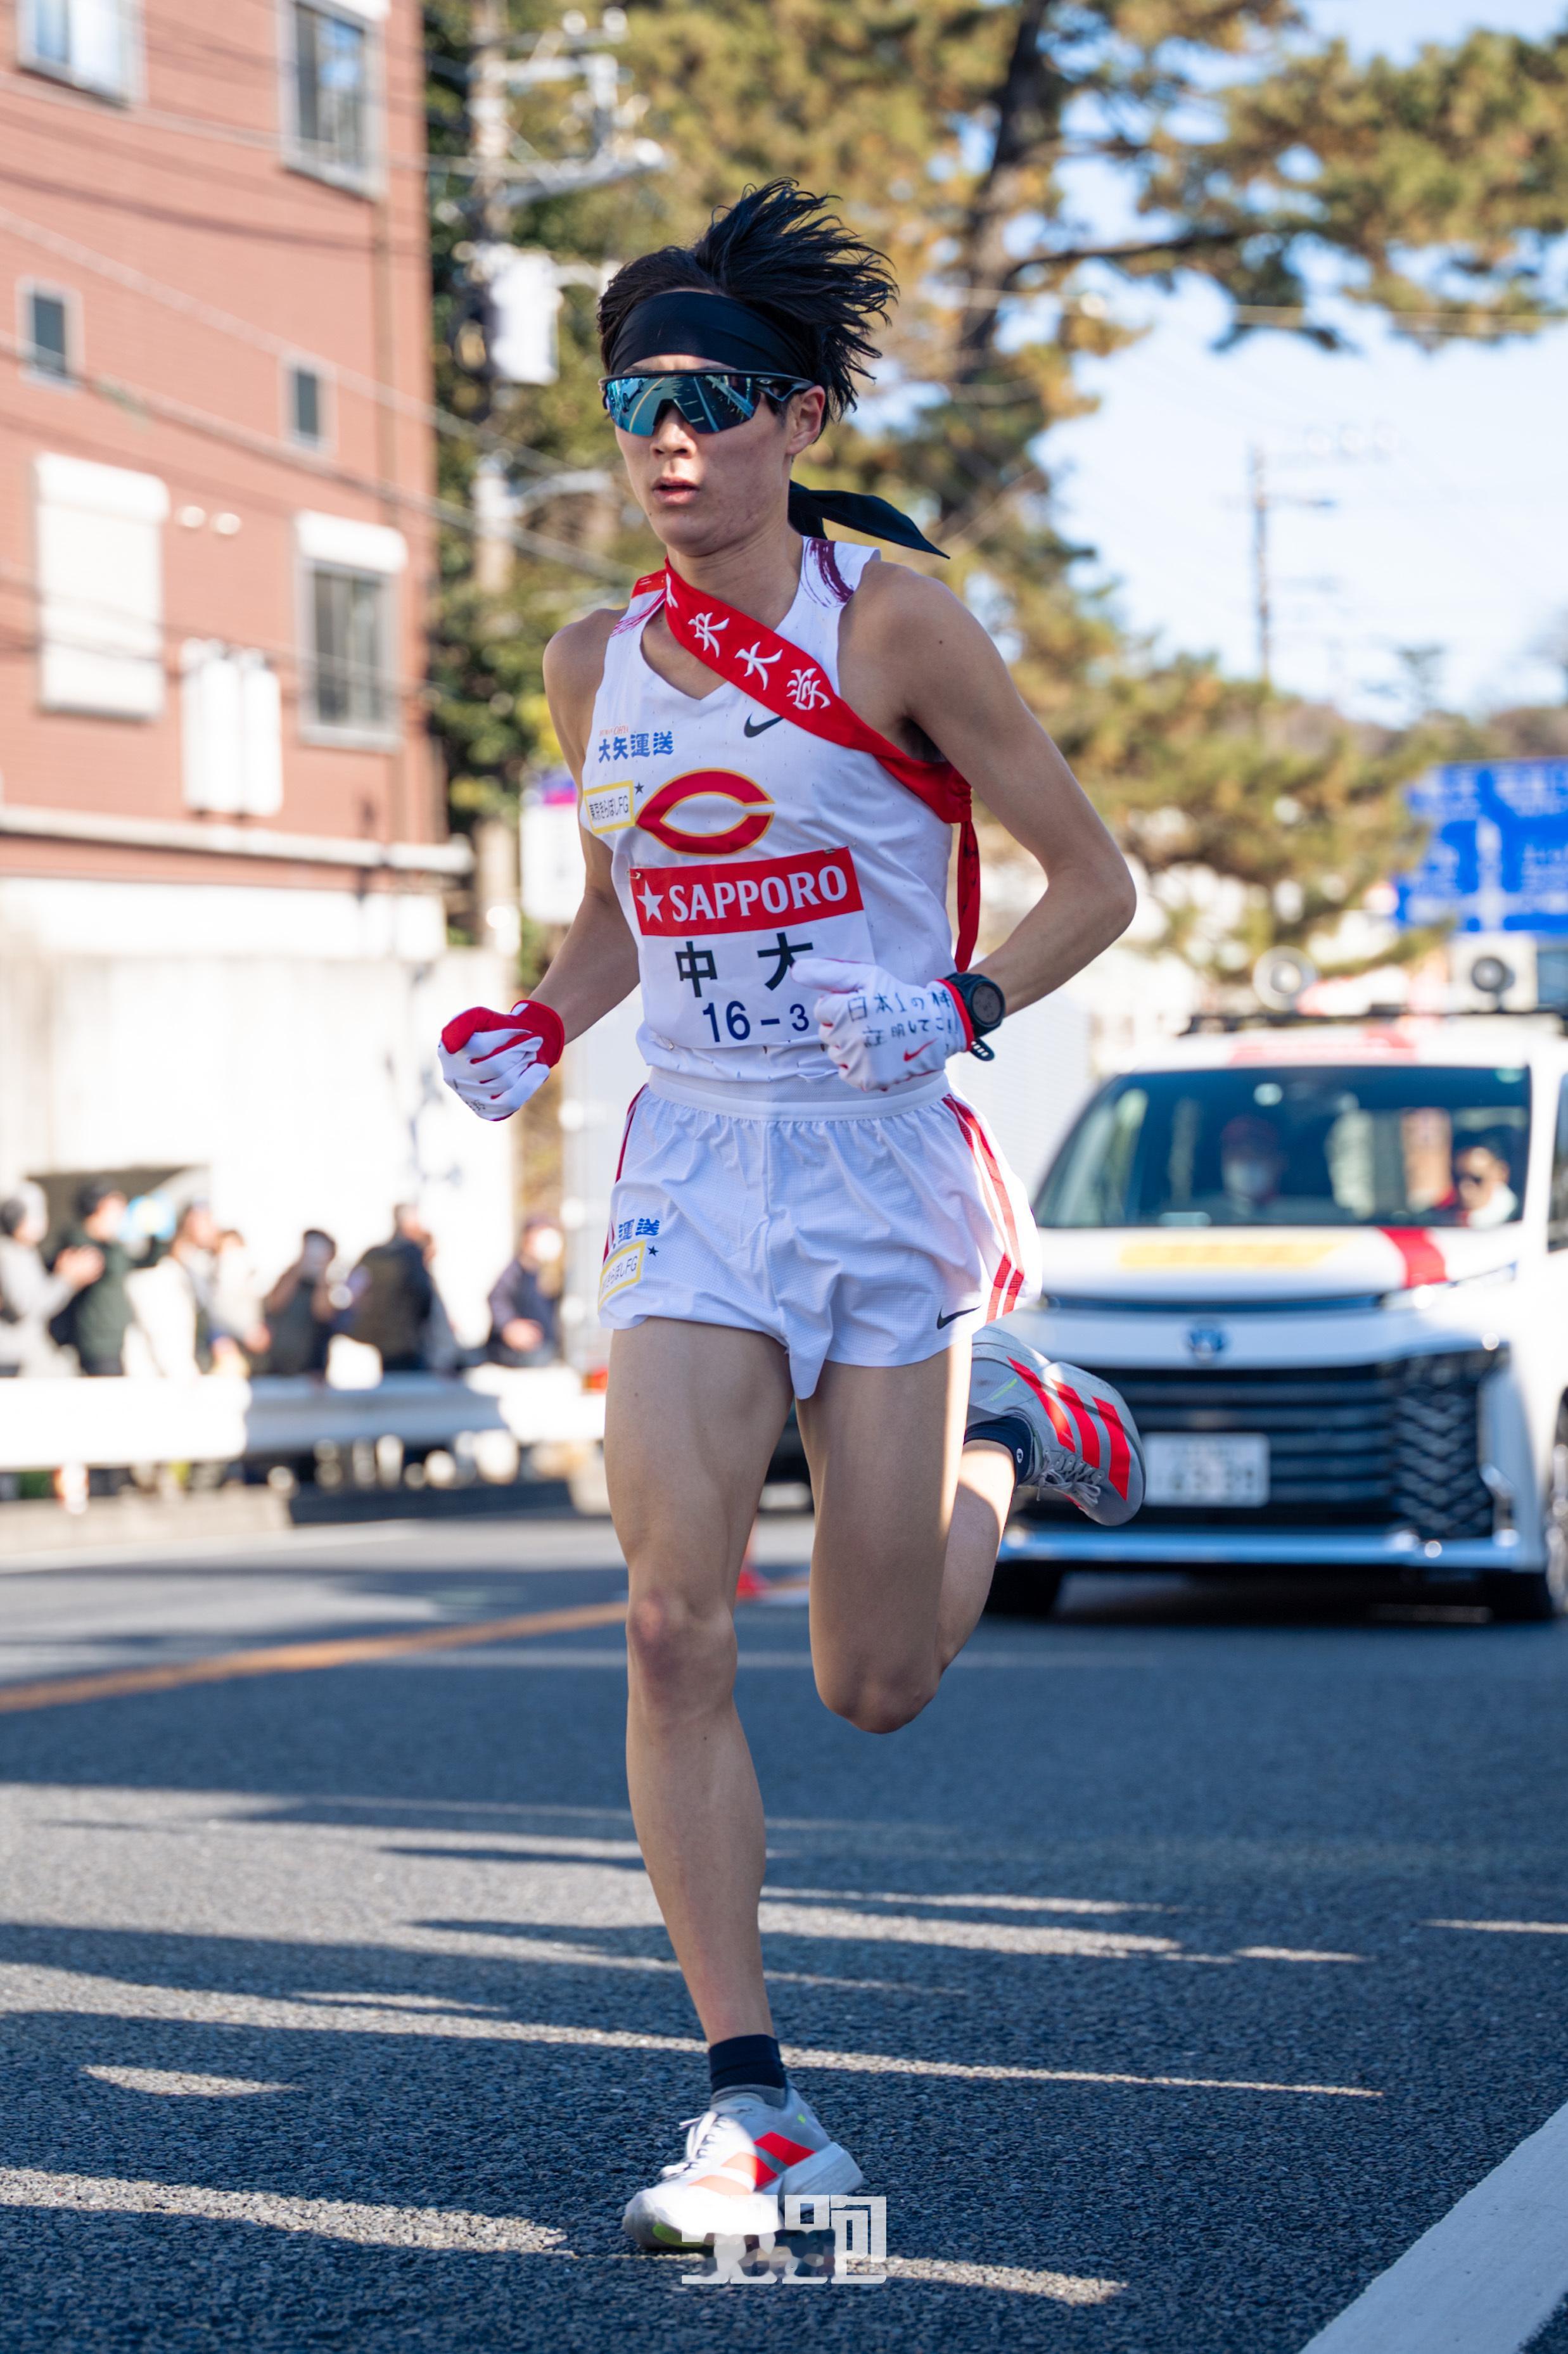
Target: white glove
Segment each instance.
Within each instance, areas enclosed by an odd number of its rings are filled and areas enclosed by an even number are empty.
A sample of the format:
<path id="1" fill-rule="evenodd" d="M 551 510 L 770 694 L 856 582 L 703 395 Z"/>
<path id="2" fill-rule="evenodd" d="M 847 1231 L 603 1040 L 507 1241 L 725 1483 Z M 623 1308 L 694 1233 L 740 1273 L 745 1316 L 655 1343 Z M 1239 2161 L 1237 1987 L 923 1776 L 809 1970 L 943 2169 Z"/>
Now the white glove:
<path id="1" fill-rule="evenodd" d="M 553 1008 L 525 999 L 506 1014 L 483 1007 L 471 1008 L 449 1022 L 440 1034 L 440 1058 L 445 1082 L 479 1117 L 496 1122 L 512 1115 L 541 1087 L 564 1049 L 565 1034 L 561 1019 Z"/>
<path id="2" fill-rule="evenodd" d="M 850 1084 L 867 1092 L 889 1091 L 942 1071 L 950 1055 L 966 1051 L 971 1039 L 959 999 L 941 980 L 913 985 L 874 965 L 820 957 L 799 959 L 790 978 L 808 991 L 816 991 L 815 1014 L 822 1040 L 836 1068 Z"/>

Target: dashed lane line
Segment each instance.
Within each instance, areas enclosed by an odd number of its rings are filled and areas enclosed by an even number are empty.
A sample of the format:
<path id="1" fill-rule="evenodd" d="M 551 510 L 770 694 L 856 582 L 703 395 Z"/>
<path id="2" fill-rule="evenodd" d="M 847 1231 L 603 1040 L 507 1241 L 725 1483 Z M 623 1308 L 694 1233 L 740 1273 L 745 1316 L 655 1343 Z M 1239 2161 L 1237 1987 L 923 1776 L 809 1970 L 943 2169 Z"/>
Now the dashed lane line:
<path id="1" fill-rule="evenodd" d="M 1520 2354 L 1568 2295 L 1568 2109 L 1566 2104 L 1467 2194 L 1311 2341 L 1303 2354 Z"/>
<path id="2" fill-rule="evenodd" d="M 466 1649 L 524 1636 L 540 1636 L 624 1622 L 628 1605 L 623 1598 L 436 1628 L 263 1647 L 158 1665 L 39 1680 L 0 1688 L 0 1713 L 20 1712 L 255 1677 L 332 1669 L 418 1653 Z"/>

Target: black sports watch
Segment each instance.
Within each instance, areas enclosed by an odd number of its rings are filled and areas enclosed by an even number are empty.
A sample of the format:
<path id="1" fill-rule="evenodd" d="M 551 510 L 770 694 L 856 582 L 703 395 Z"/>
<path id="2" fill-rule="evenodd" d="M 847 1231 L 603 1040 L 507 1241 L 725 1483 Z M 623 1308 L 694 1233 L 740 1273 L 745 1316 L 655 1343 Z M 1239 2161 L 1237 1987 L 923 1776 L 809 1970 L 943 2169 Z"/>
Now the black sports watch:
<path id="1" fill-rule="evenodd" d="M 992 979 L 977 971 L 954 972 L 945 977 L 947 985 L 962 1002 L 972 1034 L 968 1050 L 980 1060 L 994 1060 L 994 1050 L 983 1043 L 987 1034 L 1000 1026 L 1007 1012 L 1004 992 Z"/>

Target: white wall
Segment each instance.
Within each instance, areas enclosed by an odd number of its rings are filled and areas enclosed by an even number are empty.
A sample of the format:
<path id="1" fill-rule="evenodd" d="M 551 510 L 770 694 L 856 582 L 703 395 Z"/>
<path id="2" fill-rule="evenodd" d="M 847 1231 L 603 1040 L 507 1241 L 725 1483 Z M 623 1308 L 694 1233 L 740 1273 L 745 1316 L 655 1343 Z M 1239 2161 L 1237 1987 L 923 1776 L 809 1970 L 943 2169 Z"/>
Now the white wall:
<path id="1" fill-rule="evenodd" d="M 208 943 L 222 887 L 192 886 L 188 899 L 210 902 L 188 927 L 171 923 L 158 949 L 30 949 L 9 924 L 0 938 L 0 1189 L 25 1175 L 143 1164 L 209 1168 L 216 1213 L 244 1233 L 265 1281 L 294 1257 L 303 1225 L 325 1226 L 350 1258 L 387 1232 L 394 1202 L 418 1199 L 440 1246 L 436 1274 L 461 1339 L 484 1338 L 485 1296 L 511 1246 L 511 1155 L 506 1132 L 475 1119 L 441 1085 L 435 1050 L 440 1023 L 467 1003 L 505 1002 L 503 960 L 482 950 L 450 951 L 419 962 L 395 957 L 217 952 Z M 204 943 L 190 953 L 185 928 Z"/>

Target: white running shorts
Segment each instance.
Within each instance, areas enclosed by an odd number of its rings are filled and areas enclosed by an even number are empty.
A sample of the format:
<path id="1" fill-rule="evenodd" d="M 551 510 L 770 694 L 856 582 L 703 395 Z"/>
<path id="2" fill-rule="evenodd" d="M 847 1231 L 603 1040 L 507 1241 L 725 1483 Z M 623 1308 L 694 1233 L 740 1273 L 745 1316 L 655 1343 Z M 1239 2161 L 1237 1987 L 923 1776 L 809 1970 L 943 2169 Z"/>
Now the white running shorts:
<path id="1" fill-rule="evenodd" d="M 824 1361 L 882 1367 L 918 1363 L 1036 1295 L 1040 1280 L 1036 1234 L 1028 1199 L 976 1113 L 941 1076 L 915 1087 L 896 1105 L 818 1082 L 746 1087 L 657 1072 L 630 1105 L 612 1200 L 599 1299 L 601 1322 L 622 1330 L 656 1316 L 762 1331 L 786 1348 L 796 1395 L 812 1394 Z"/>

